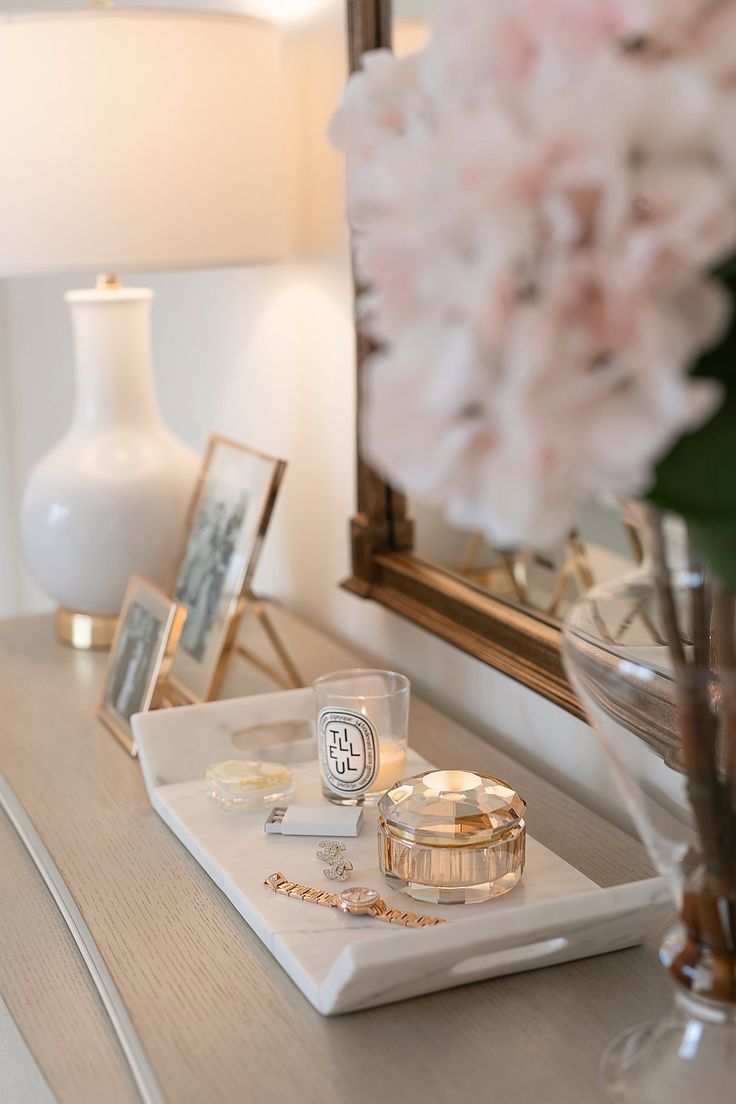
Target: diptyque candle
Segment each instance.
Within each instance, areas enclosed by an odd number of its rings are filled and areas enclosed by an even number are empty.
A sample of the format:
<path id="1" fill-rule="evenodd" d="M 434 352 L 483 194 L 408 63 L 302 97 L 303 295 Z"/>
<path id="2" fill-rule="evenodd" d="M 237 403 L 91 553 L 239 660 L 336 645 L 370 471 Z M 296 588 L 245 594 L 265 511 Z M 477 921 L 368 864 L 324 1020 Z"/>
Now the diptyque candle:
<path id="1" fill-rule="evenodd" d="M 383 793 L 405 774 L 410 690 L 409 680 L 403 675 L 389 671 L 356 669 L 336 672 L 317 679 L 313 685 L 316 700 L 319 753 L 323 793 L 330 801 L 340 804 L 376 804 Z"/>

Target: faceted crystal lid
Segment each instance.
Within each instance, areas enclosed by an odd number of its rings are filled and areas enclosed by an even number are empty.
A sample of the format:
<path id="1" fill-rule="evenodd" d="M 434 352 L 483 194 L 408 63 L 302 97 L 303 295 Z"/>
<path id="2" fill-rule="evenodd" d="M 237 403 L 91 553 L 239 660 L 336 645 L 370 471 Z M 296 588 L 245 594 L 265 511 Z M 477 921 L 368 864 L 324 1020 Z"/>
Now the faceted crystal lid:
<path id="1" fill-rule="evenodd" d="M 400 781 L 385 793 L 377 806 L 391 830 L 404 837 L 436 846 L 478 844 L 494 841 L 505 832 L 522 826 L 526 803 L 506 782 L 492 777 L 484 777 L 469 771 L 437 770 Z"/>

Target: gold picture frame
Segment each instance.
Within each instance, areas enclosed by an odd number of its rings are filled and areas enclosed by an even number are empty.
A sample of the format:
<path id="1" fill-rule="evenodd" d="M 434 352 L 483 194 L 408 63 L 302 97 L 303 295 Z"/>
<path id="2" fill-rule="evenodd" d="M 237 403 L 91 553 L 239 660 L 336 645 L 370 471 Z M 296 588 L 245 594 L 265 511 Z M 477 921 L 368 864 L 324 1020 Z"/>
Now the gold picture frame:
<path id="1" fill-rule="evenodd" d="M 129 582 L 107 664 L 98 716 L 131 756 L 138 754 L 130 723 L 133 714 L 156 708 L 158 696 L 168 677 L 186 616 L 186 610 L 147 579 L 133 574 Z"/>
<path id="2" fill-rule="evenodd" d="M 169 589 L 172 598 L 189 610 L 169 681 L 171 699 L 189 702 L 212 700 L 217 694 L 229 653 L 236 647 L 235 638 L 242 615 L 250 604 L 255 610 L 269 635 L 271 626 L 251 590 L 253 575 L 288 462 L 259 451 L 227 437 L 215 434 L 209 437 L 187 522 L 185 539 L 173 569 Z"/>

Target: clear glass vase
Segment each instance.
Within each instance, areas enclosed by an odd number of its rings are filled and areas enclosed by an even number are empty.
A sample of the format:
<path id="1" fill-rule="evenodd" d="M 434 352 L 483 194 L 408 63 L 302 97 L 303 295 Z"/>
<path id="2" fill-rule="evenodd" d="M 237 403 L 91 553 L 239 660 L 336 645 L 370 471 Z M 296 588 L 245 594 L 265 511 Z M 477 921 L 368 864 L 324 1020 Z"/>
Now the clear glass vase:
<path id="1" fill-rule="evenodd" d="M 629 1030 L 615 1039 L 605 1052 L 601 1064 L 602 1081 L 609 1100 L 618 1104 L 661 1104 L 706 1104 L 711 1101 L 733 1101 L 736 1081 L 736 1025 L 734 1006 L 702 1000 L 679 991 L 675 995 L 670 1009 L 659 1019 Z"/>
<path id="2" fill-rule="evenodd" d="M 610 1101 L 644 1104 L 704 1104 L 736 1099 L 736 642 L 734 597 L 706 570 L 678 519 L 664 518 L 651 508 L 636 504 L 627 508 L 641 539 L 644 559 L 637 569 L 623 579 L 595 587 L 576 601 L 565 621 L 562 643 L 566 669 L 601 742 L 631 816 L 658 870 L 667 878 L 681 922 L 665 939 L 660 956 L 674 980 L 673 1004 L 659 1021 L 632 1029 L 611 1044 L 601 1064 L 604 1084 Z M 642 747 L 632 736 L 642 737 L 665 758 L 690 810 L 689 822 L 664 814 L 660 803 L 653 801 L 639 762 L 635 773 L 630 767 L 633 749 Z"/>

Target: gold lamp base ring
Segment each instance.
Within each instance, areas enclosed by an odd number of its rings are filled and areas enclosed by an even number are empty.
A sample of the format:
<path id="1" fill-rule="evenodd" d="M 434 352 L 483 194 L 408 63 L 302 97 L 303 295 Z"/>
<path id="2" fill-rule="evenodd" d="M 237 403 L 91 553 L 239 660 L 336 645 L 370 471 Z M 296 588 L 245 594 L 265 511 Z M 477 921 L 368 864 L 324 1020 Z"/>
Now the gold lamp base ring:
<path id="1" fill-rule="evenodd" d="M 92 649 L 103 650 L 109 649 L 112 643 L 118 619 L 117 615 L 89 614 L 60 607 L 57 612 L 56 623 L 57 637 L 61 643 L 79 650 L 88 650 Z"/>

